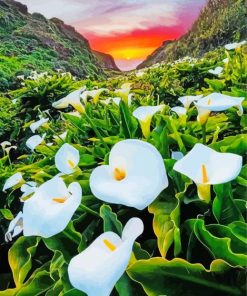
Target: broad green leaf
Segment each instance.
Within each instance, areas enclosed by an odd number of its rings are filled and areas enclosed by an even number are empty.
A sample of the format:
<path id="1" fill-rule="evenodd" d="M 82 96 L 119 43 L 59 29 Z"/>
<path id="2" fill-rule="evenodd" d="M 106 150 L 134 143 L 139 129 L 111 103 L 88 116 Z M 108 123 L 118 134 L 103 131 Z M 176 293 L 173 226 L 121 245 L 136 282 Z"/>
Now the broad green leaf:
<path id="1" fill-rule="evenodd" d="M 218 222 L 225 225 L 229 224 L 234 221 L 244 221 L 244 220 L 239 210 L 235 204 L 233 200 L 231 183 L 229 181 L 228 183 L 216 185 L 213 186 L 216 194 L 216 196 L 213 202 L 213 212 L 215 217 Z"/>
<path id="2" fill-rule="evenodd" d="M 246 245 L 234 235 L 228 227 L 221 225 L 213 225 L 205 226 L 203 219 L 192 219 L 187 221 L 187 225 L 189 225 L 189 229 L 194 232 L 197 238 L 206 248 L 214 259 L 221 259 L 225 261 L 233 266 L 247 266 Z"/>
<path id="3" fill-rule="evenodd" d="M 227 281 L 223 282 L 223 272 L 229 270 L 230 266 L 222 260 L 216 260 L 212 262 L 209 270 L 206 270 L 202 264 L 192 264 L 180 258 L 176 258 L 170 261 L 163 258 L 157 258 L 152 258 L 148 260 L 142 260 L 138 261 L 128 268 L 127 272 L 132 279 L 140 283 L 143 287 L 148 296 L 154 296 L 163 295 L 176 296 L 181 295 L 185 296 L 198 295 L 204 296 L 225 295 L 242 295 L 242 291 L 238 287 L 230 285 Z"/>
<path id="4" fill-rule="evenodd" d="M 70 222 L 64 231 L 52 237 L 48 238 L 43 238 L 43 240 L 47 248 L 54 252 L 58 251 L 63 254 L 64 258 L 66 262 L 69 262 L 73 256 L 74 256 L 78 253 L 77 250 L 79 245 L 81 241 L 81 237 L 80 233 L 75 230 L 73 224 L 73 222 Z"/>
<path id="5" fill-rule="evenodd" d="M 104 224 L 104 232 L 111 231 L 115 232 L 116 233 L 121 236 L 122 230 L 122 225 L 120 221 L 118 220 L 117 215 L 113 212 L 112 211 L 111 207 L 107 205 L 102 205 L 100 209 L 100 216 L 102 217 Z"/>
<path id="6" fill-rule="evenodd" d="M 19 288 L 23 283 L 32 266 L 32 258 L 34 255 L 38 245 L 40 238 L 34 237 L 20 237 L 14 244 L 10 249 L 8 254 L 9 262 L 13 275 L 14 281 L 17 288 Z"/>

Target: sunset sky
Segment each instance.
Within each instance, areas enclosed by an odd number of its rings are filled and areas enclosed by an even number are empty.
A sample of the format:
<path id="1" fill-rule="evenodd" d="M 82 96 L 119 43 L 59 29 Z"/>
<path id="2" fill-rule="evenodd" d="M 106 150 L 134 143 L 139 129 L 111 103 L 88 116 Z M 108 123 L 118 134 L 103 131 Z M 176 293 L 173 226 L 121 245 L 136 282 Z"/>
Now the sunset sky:
<path id="1" fill-rule="evenodd" d="M 198 16 L 201 9 L 205 4 L 207 0 L 107 0 L 21 0 L 21 2 L 27 5 L 30 12 L 39 12 L 49 18 L 54 17 L 60 18 L 77 29 L 80 33 L 88 39 L 92 48 L 96 50 L 111 54 L 114 57 L 117 64 L 122 70 L 128 70 L 134 68 L 166 40 L 176 39 L 185 33 L 190 27 L 193 22 Z"/>

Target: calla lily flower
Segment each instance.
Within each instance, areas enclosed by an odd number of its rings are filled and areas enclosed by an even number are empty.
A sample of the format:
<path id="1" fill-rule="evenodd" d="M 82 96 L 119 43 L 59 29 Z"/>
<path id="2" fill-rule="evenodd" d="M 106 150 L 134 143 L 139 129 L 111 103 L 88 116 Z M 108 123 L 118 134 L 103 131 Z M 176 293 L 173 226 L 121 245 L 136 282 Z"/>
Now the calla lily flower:
<path id="1" fill-rule="evenodd" d="M 175 112 L 179 117 L 184 116 L 186 115 L 187 111 L 187 109 L 183 107 L 177 106 L 172 108 L 171 107 L 171 111 Z"/>
<path id="2" fill-rule="evenodd" d="M 15 186 L 19 184 L 24 182 L 24 180 L 21 173 L 19 172 L 17 173 L 16 173 L 10 177 L 6 180 L 2 191 L 5 192 L 6 192 L 6 190 Z"/>
<path id="3" fill-rule="evenodd" d="M 199 100 L 198 102 L 194 103 L 198 110 L 198 121 L 202 122 L 206 122 L 210 112 L 215 112 L 224 111 L 234 106 L 238 108 L 238 114 L 240 117 L 243 113 L 243 110 L 242 103 L 244 99 L 243 97 L 234 97 L 218 93 L 213 93 Z"/>
<path id="4" fill-rule="evenodd" d="M 142 132 L 145 138 L 148 138 L 150 134 L 150 129 L 152 118 L 154 115 L 156 113 L 160 111 L 164 108 L 165 105 L 160 105 L 158 106 L 143 106 L 139 107 L 133 112 L 133 116 L 138 119 L 139 122 L 142 130 Z"/>
<path id="5" fill-rule="evenodd" d="M 121 85 L 123 86 L 119 89 L 116 89 L 115 92 L 116 95 L 120 97 L 121 97 L 121 98 L 126 104 L 127 106 L 129 103 L 129 96 L 131 88 L 130 88 L 129 84 L 125 84 L 127 85 Z M 124 88 L 122 87 L 125 86 Z"/>
<path id="6" fill-rule="evenodd" d="M 119 106 L 120 102 L 121 102 L 122 98 L 118 97 L 114 97 L 113 99 L 112 97 L 112 100 L 115 104 Z M 130 106 L 132 101 L 132 94 L 129 94 L 128 97 L 128 106 Z"/>
<path id="7" fill-rule="evenodd" d="M 40 236 L 46 238 L 53 236 L 64 230 L 71 219 L 74 213 L 80 204 L 82 196 L 82 191 L 79 183 L 75 182 L 70 184 L 67 188 L 64 182 L 61 178 L 57 176 L 46 182 L 36 189 L 35 193 L 28 199 L 24 202 L 23 209 L 23 213 L 19 213 L 16 218 L 12 221 L 6 234 L 6 239 L 11 240 L 15 235 L 17 231 L 16 226 L 19 234 L 21 226 L 24 236 Z"/>
<path id="8" fill-rule="evenodd" d="M 191 179 L 197 184 L 198 194 L 199 198 L 209 203 L 210 199 L 210 185 L 215 184 L 220 184 L 228 182 L 235 179 L 241 171 L 242 163 L 242 157 L 238 155 L 230 153 L 220 153 L 204 145 L 197 143 L 193 148 L 186 156 L 176 162 L 173 169 L 185 175 Z"/>
<path id="9" fill-rule="evenodd" d="M 121 238 L 115 232 L 106 232 L 102 234 L 87 248 L 81 253 L 73 258 L 70 262 L 68 268 L 68 273 L 70 281 L 73 287 L 85 293 L 89 296 L 109 296 L 115 285 L 123 274 L 127 267 L 131 256 L 133 245 L 137 237 L 142 234 L 144 227 L 143 222 L 138 218 L 133 218 L 128 221 L 123 230 Z"/>
<path id="10" fill-rule="evenodd" d="M 4 151 L 7 146 L 11 146 L 11 142 L 7 141 L 2 141 L 4 142 L 1 142 L 0 146 L 1 146 Z"/>
<path id="11" fill-rule="evenodd" d="M 52 106 L 53 107 L 57 109 L 63 109 L 68 108 L 69 104 L 70 105 L 75 108 L 78 112 L 83 113 L 85 112 L 85 109 L 80 100 L 80 96 L 83 91 L 85 90 L 85 86 L 81 88 L 75 91 L 74 91 L 65 97 L 53 103 Z"/>
<path id="12" fill-rule="evenodd" d="M 43 136 L 42 137 L 38 135 L 35 135 L 29 138 L 26 142 L 26 146 L 34 152 L 35 148 L 41 144 L 43 141 L 44 143 L 44 139 L 46 135 L 47 134 L 43 134 Z"/>
<path id="13" fill-rule="evenodd" d="M 79 162 L 80 158 L 79 152 L 77 149 L 70 145 L 66 143 L 61 146 L 61 147 L 57 152 L 55 156 L 55 164 L 58 170 L 61 172 L 65 174 L 70 174 L 74 172 Z"/>
<path id="14" fill-rule="evenodd" d="M 217 67 L 214 69 L 210 69 L 208 72 L 214 75 L 220 75 L 223 71 L 224 70 L 223 67 Z"/>
<path id="15" fill-rule="evenodd" d="M 66 130 L 65 132 L 57 136 L 58 135 L 54 135 L 53 138 L 56 140 L 61 140 L 59 139 L 65 140 L 67 136 L 68 132 Z"/>
<path id="16" fill-rule="evenodd" d="M 164 162 L 158 150 L 152 145 L 146 142 L 138 140 L 129 140 L 131 139 L 118 142 L 112 149 L 109 156 L 109 165 L 103 165 L 94 169 L 90 177 L 90 187 L 93 194 L 99 199 L 109 203 L 127 205 L 125 206 L 134 207 L 141 210 L 148 206 L 160 193 L 164 189 L 168 186 L 168 181 L 164 164 Z"/>
<path id="17" fill-rule="evenodd" d="M 42 118 L 36 122 L 32 123 L 30 126 L 31 131 L 32 131 L 34 134 L 36 130 L 40 127 L 45 125 L 49 120 L 49 118 Z"/>
<path id="18" fill-rule="evenodd" d="M 86 103 L 88 97 L 92 97 L 94 105 L 95 104 L 97 104 L 99 100 L 99 98 L 102 92 L 107 91 L 109 90 L 105 88 L 100 88 L 102 89 L 97 89 L 89 91 L 85 91 L 81 94 L 81 98 L 82 98 L 84 103 Z"/>
<path id="19" fill-rule="evenodd" d="M 190 109 L 189 108 L 192 102 L 196 101 L 202 98 L 204 96 L 202 95 L 197 95 L 195 96 L 184 96 L 179 98 L 178 100 L 183 104 L 186 109 Z"/>
<path id="20" fill-rule="evenodd" d="M 240 47 L 246 43 L 246 41 L 244 41 L 237 43 L 237 42 L 225 45 L 225 49 L 230 50 L 232 50 Z"/>
<path id="21" fill-rule="evenodd" d="M 21 199 L 28 197 L 33 193 L 36 191 L 37 187 L 37 183 L 32 181 L 28 181 L 30 182 L 27 182 L 21 186 L 21 192 L 23 192 L 22 197 L 21 195 Z"/>
<path id="22" fill-rule="evenodd" d="M 5 149 L 6 154 L 7 152 L 7 156 L 9 154 L 11 149 L 12 149 L 16 150 L 17 148 L 17 146 L 11 146 L 6 148 Z"/>

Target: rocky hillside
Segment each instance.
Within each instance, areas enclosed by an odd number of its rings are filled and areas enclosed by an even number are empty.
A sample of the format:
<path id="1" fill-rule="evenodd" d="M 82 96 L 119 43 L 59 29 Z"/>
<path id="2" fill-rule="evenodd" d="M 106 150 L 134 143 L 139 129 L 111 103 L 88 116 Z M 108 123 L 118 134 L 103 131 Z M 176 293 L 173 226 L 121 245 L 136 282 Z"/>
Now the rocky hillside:
<path id="1" fill-rule="evenodd" d="M 98 60 L 99 63 L 102 68 L 108 70 L 112 70 L 121 72 L 120 71 L 120 70 L 117 66 L 113 57 L 109 54 L 104 53 L 97 51 L 93 51 L 94 54 Z"/>
<path id="2" fill-rule="evenodd" d="M 104 72 L 97 59 L 91 51 L 88 41 L 73 28 L 57 18 L 53 18 L 48 20 L 42 15 L 38 13 L 29 14 L 26 6 L 13 0 L 0 0 L 0 90 L 9 87 L 14 83 L 16 75 L 27 74 L 30 70 L 43 71 L 49 71 L 59 69 L 70 72 L 80 78 L 90 76 L 94 78 L 104 76 Z"/>
<path id="3" fill-rule="evenodd" d="M 161 47 L 156 50 L 141 64 L 137 68 L 141 68 L 149 66 L 161 61 L 168 62 L 181 58 L 185 56 L 199 57 L 208 51 L 230 42 L 242 40 L 247 38 L 247 6 L 245 0 L 208 0 L 207 4 L 201 12 L 198 19 L 193 25 L 189 32 L 180 38 L 180 39 L 173 42 L 164 42 Z"/>

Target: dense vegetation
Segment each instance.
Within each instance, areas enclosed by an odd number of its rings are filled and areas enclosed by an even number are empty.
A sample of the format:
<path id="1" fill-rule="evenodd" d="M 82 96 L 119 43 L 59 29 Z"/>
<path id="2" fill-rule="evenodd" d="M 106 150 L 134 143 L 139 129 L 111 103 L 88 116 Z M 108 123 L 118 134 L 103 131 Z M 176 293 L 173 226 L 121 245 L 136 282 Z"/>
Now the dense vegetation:
<path id="1" fill-rule="evenodd" d="M 18 82 L 16 76 L 21 75 L 29 75 L 32 70 L 53 72 L 59 69 L 70 72 L 78 77 L 83 78 L 89 76 L 94 79 L 104 77 L 104 73 L 97 60 L 91 50 L 87 40 L 82 36 L 72 27 L 65 24 L 61 20 L 54 18 L 48 21 L 45 17 L 38 13 L 29 14 L 26 6 L 18 2 L 11 0 L 0 0 L 0 84 L 0 91 L 15 86 Z"/>
<path id="2" fill-rule="evenodd" d="M 144 231 L 135 244 L 127 270 L 117 283 L 111 295 L 153 295 L 175 295 L 246 295 L 245 268 L 247 263 L 246 244 L 246 149 L 247 107 L 246 100 L 242 102 L 244 113 L 237 115 L 236 107 L 228 108 L 222 111 L 211 112 L 206 124 L 202 124 L 197 120 L 198 110 L 192 103 L 184 115 L 176 114 L 171 108 L 182 104 L 177 100 L 180 96 L 220 93 L 236 97 L 247 98 L 247 46 L 238 47 L 228 52 L 223 48 L 210 52 L 202 60 L 189 58 L 169 64 L 161 64 L 138 72 L 134 72 L 103 81 L 85 80 L 75 80 L 71 74 L 39 75 L 33 73 L 32 79 L 24 79 L 19 87 L 0 95 L 0 142 L 9 140 L 14 148 L 7 150 L 8 144 L 0 153 L 0 188 L 2 189 L 7 179 L 19 171 L 24 179 L 8 190 L 1 193 L 0 206 L 0 295 L 29 295 L 64 296 L 86 295 L 72 287 L 68 275 L 68 265 L 72 257 L 83 251 L 104 231 L 112 231 L 120 235 L 125 224 L 132 217 L 139 217 L 144 223 Z M 148 207 L 141 210 L 118 203 L 104 202 L 93 194 L 89 180 L 93 170 L 103 164 L 109 164 L 109 155 L 114 145 L 126 139 L 138 139 L 151 144 L 159 151 L 166 168 L 169 184 Z M 31 192 L 23 203 L 21 188 L 22 182 L 33 181 L 39 187 L 59 173 L 55 155 L 65 142 L 71 145 L 80 152 L 78 165 L 72 172 L 61 176 L 67 185 L 77 181 L 82 189 L 82 201 L 64 230 L 47 238 L 43 236 L 26 236 L 14 237 L 12 242 L 6 242 L 4 238 L 11 221 L 33 197 Z M 173 157 L 172 150 L 188 154 L 197 143 L 201 143 L 219 152 L 230 152 L 243 157 L 243 164 L 240 174 L 232 180 L 211 186 L 211 200 L 199 198 L 196 185 L 190 178 L 173 169 L 179 161 Z M 83 89 L 80 102 L 75 105 L 83 104 L 85 110 L 80 109 L 81 113 L 69 113 L 75 109 L 70 106 L 60 111 L 52 107 L 60 105 L 55 102 L 83 86 L 90 92 L 87 98 Z M 150 133 L 143 134 L 143 122 L 137 120 L 134 111 L 141 106 L 158 106 L 163 106 L 152 118 Z M 50 120 L 34 132 L 42 136 L 46 132 L 44 140 L 32 152 L 25 143 L 33 134 L 29 127 L 39 116 Z M 117 266 L 121 256 L 113 262 L 106 262 L 105 271 Z M 222 67 L 220 75 L 210 74 L 217 67 Z M 99 97 L 90 90 L 103 89 Z M 219 167 L 214 170 L 215 177 L 222 174 Z M 117 172 L 118 181 L 124 178 L 121 172 Z M 120 101 L 111 99 L 119 95 Z M 53 227 L 45 225 L 43 231 Z M 108 241 L 108 248 L 115 249 Z M 41 214 L 46 218 L 46 210 Z M 37 221 L 43 217 L 36 216 Z"/>
<path id="3" fill-rule="evenodd" d="M 209 0 L 196 21 L 193 25 L 189 32 L 176 41 L 170 42 L 166 42 L 152 54 L 141 64 L 137 68 L 141 68 L 149 66 L 158 62 L 170 62 L 188 55 L 194 57 L 200 57 L 208 51 L 219 47 L 234 41 L 239 41 L 247 38 L 247 25 L 246 21 L 247 15 L 247 8 L 245 0 Z"/>

